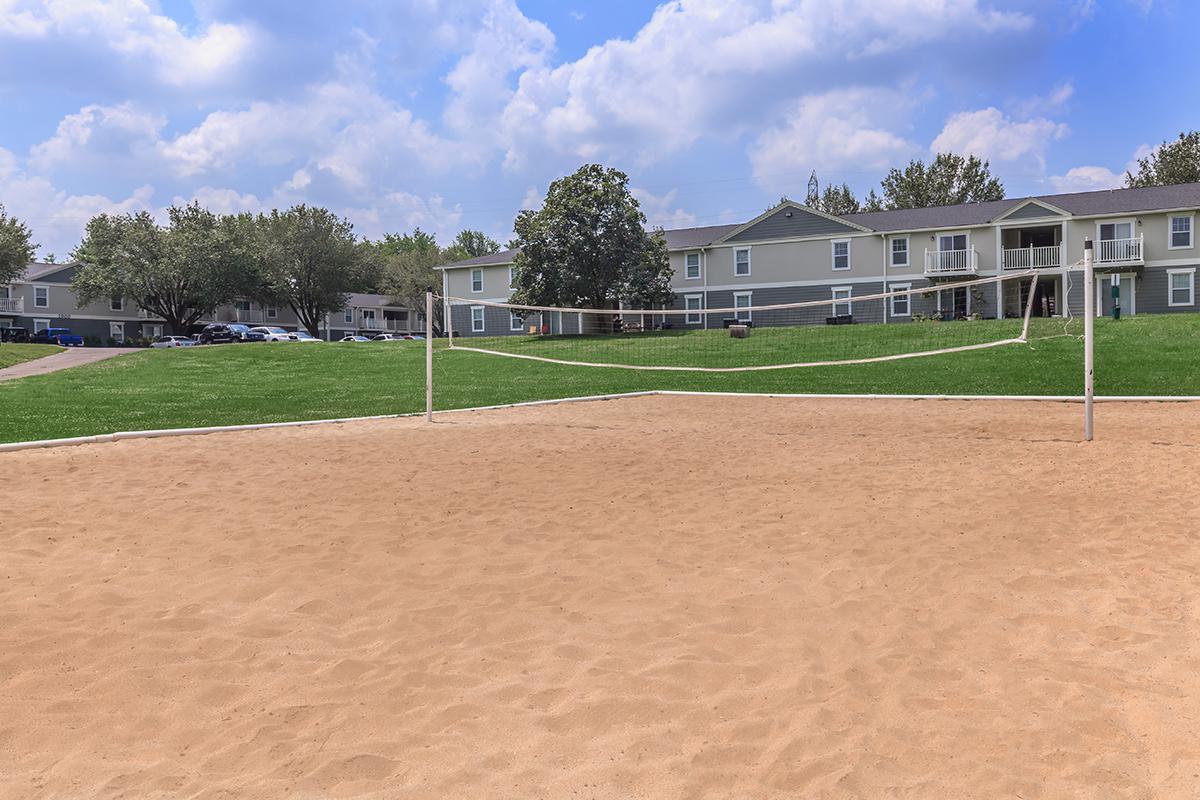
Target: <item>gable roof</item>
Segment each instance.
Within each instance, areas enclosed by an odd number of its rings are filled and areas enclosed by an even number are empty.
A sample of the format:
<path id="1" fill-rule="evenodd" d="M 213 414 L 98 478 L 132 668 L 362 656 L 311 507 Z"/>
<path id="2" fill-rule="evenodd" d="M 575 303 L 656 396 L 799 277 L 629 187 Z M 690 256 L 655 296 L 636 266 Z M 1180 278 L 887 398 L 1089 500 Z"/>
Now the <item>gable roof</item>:
<path id="1" fill-rule="evenodd" d="M 1061 208 L 1044 201 L 1036 199 L 1028 199 L 1015 205 L 997 216 L 994 221 L 998 221 L 1006 219 L 1026 219 L 1048 217 L 1066 216 L 1070 213 Z"/>
<path id="2" fill-rule="evenodd" d="M 842 233 L 871 232 L 869 228 L 848 218 L 831 215 L 793 201 L 784 201 L 730 232 L 720 239 L 721 243 L 762 239 L 794 238 Z"/>
<path id="3" fill-rule="evenodd" d="M 25 283 L 37 281 L 44 282 L 71 282 L 78 264 L 74 262 L 68 263 L 57 263 L 53 264 L 40 262 L 36 262 L 28 265 L 23 276 L 16 279 L 13 283 Z M 56 274 L 70 271 L 69 274 L 63 275 Z"/>

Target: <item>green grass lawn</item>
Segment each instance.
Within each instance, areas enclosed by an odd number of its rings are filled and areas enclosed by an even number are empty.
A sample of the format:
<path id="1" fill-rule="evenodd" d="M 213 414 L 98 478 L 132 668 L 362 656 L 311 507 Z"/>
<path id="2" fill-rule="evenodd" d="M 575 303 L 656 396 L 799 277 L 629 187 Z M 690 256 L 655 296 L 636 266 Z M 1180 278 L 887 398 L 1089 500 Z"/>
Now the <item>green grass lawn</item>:
<path id="1" fill-rule="evenodd" d="M 149 350 L 57 373 L 0 383 L 0 442 L 133 430 L 356 416 L 421 411 L 424 406 L 424 343 L 411 341 L 394 343 L 282 345 L 240 345 L 174 350 Z M 1082 341 L 1060 335 L 1022 345 L 881 363 L 725 374 L 654 372 L 573 367 L 440 349 L 434 354 L 436 408 L 445 409 L 564 397 L 658 389 L 757 392 L 997 394 L 1079 394 L 1082 390 Z M 1117 321 L 1097 320 L 1096 386 L 1099 394 L 1200 395 L 1200 315 L 1140 316 Z M 674 335 L 642 340 L 661 350 L 663 363 L 686 362 L 700 345 L 696 337 Z M 1008 335 L 1010 322 L 947 323 L 964 327 L 961 335 L 993 340 Z M 542 339 L 528 342 L 529 352 L 571 355 L 581 341 Z M 884 335 L 884 327 L 863 325 L 821 330 L 821 337 L 836 334 L 869 341 Z M 895 336 L 918 336 L 917 325 L 888 326 Z M 712 332 L 703 347 L 732 341 Z M 836 352 L 849 352 L 860 344 L 841 342 Z M 1039 333 L 1062 329 L 1058 319 Z"/>
<path id="2" fill-rule="evenodd" d="M 5 343 L 0 345 L 0 369 L 60 352 L 65 348 L 54 345 Z"/>

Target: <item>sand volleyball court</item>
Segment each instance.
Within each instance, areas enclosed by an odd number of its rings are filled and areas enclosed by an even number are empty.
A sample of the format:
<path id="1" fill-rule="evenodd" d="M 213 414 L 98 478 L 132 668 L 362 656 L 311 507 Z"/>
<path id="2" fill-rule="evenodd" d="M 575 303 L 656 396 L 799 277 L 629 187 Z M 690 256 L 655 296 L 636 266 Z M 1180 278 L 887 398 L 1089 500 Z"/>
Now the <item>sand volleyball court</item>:
<path id="1" fill-rule="evenodd" d="M 1007 402 L 841 401 L 654 397 L 443 416 L 435 426 L 404 420 L 105 444 L 0 455 L 4 471 L 0 577 L 0 798 L 1196 798 L 1200 789 L 1200 407 L 1186 405 L 1100 405 L 1094 445 L 1079 444 L 1079 406 Z"/>

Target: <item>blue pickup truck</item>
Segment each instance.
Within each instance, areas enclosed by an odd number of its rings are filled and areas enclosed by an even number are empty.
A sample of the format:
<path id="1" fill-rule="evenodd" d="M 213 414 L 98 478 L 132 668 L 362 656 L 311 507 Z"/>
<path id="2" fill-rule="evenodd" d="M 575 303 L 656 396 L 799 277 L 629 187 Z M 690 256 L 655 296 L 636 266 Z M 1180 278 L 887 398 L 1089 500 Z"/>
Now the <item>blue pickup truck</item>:
<path id="1" fill-rule="evenodd" d="M 73 334 L 66 328 L 47 328 L 35 333 L 31 340 L 33 343 L 54 344 L 66 347 L 84 347 L 84 340 L 82 336 Z"/>

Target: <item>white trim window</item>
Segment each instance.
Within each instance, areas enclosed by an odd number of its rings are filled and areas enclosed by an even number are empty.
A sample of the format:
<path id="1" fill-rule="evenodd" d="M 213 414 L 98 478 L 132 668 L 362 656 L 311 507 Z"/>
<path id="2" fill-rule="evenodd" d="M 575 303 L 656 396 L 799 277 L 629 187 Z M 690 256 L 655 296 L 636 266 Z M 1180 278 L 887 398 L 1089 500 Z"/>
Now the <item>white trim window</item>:
<path id="1" fill-rule="evenodd" d="M 483 270 L 479 268 L 475 269 L 472 269 L 470 273 L 471 283 L 471 293 L 483 293 Z"/>
<path id="2" fill-rule="evenodd" d="M 1169 235 L 1168 249 L 1191 249 L 1194 245 L 1194 224 L 1193 215 L 1174 215 L 1169 217 L 1168 223 Z"/>
<path id="3" fill-rule="evenodd" d="M 471 324 L 471 329 L 473 333 L 480 333 L 485 331 L 485 308 L 482 306 L 470 306 Z"/>
<path id="4" fill-rule="evenodd" d="M 353 308 L 348 306 L 344 310 L 343 319 L 345 324 L 353 324 L 354 320 L 354 313 Z"/>
<path id="5" fill-rule="evenodd" d="M 110 338 L 119 344 L 123 344 L 125 340 L 125 327 L 123 322 L 110 322 Z"/>
<path id="6" fill-rule="evenodd" d="M 685 324 L 694 325 L 703 323 L 703 316 L 701 312 L 703 308 L 703 296 L 699 294 L 686 295 L 684 299 L 685 303 L 685 308 L 688 312 L 685 316 Z"/>
<path id="7" fill-rule="evenodd" d="M 277 318 L 278 314 L 278 307 L 274 306 L 268 305 L 265 309 L 266 318 L 273 319 Z"/>
<path id="8" fill-rule="evenodd" d="M 113 296 L 110 300 L 110 311 L 124 311 L 124 301 L 123 297 L 117 296 Z"/>
<path id="9" fill-rule="evenodd" d="M 892 317 L 911 317 L 912 313 L 912 294 L 903 294 L 901 295 L 895 295 L 890 298 L 890 313 Z M 889 291 L 909 291 L 912 287 L 911 283 L 904 284 L 893 284 L 889 287 Z"/>
<path id="10" fill-rule="evenodd" d="M 510 311 L 510 332 L 524 332 L 524 319 L 515 312 Z"/>
<path id="11" fill-rule="evenodd" d="M 752 321 L 752 311 L 749 309 L 753 306 L 752 299 L 752 292 L 746 291 L 744 292 L 736 292 L 733 294 L 735 313 L 735 317 L 739 323 L 748 323 Z"/>
<path id="12" fill-rule="evenodd" d="M 685 268 L 685 280 L 697 280 L 701 278 L 701 254 L 698 252 L 689 252 L 684 254 Z"/>
<path id="13" fill-rule="evenodd" d="M 511 264 L 508 268 L 508 287 L 509 291 L 513 290 L 514 285 L 515 273 L 514 268 Z"/>
<path id="14" fill-rule="evenodd" d="M 1168 283 L 1168 307 L 1186 307 L 1195 305 L 1195 268 L 1185 268 L 1181 269 L 1167 269 Z"/>
<path id="15" fill-rule="evenodd" d="M 841 287 L 832 287 L 831 296 L 833 301 L 832 306 L 832 312 L 833 316 L 852 315 L 852 287 L 848 286 Z"/>
<path id="16" fill-rule="evenodd" d="M 50 328 L 50 319 L 33 319 L 33 331 L 35 334 Z"/>
<path id="17" fill-rule="evenodd" d="M 895 237 L 890 240 L 889 257 L 889 266 L 895 268 L 902 268 L 910 266 L 910 258 L 909 254 L 910 246 L 910 241 L 908 236 Z"/>
<path id="18" fill-rule="evenodd" d="M 751 252 L 750 248 L 736 248 L 734 251 L 734 276 L 751 276 Z"/>
<path id="19" fill-rule="evenodd" d="M 851 269 L 851 243 L 849 239 L 831 240 L 831 255 L 832 269 L 836 271 L 847 270 Z"/>
<path id="20" fill-rule="evenodd" d="M 34 286 L 34 308 L 49 308 L 49 286 Z"/>

